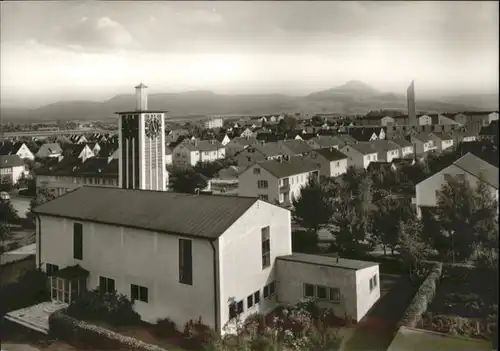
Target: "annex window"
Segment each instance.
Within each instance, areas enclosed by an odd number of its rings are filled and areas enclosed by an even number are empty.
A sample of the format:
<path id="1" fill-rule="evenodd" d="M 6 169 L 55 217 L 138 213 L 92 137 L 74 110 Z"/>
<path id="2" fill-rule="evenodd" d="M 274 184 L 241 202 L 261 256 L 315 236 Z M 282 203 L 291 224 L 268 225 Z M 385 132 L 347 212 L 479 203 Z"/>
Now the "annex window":
<path id="1" fill-rule="evenodd" d="M 183 284 L 192 285 L 193 281 L 192 258 L 192 241 L 184 239 L 179 239 L 179 282 Z"/>
<path id="2" fill-rule="evenodd" d="M 375 288 L 377 287 L 378 283 L 377 279 L 377 275 L 375 275 L 371 278 L 370 279 L 369 285 L 370 287 L 370 292 Z"/>
<path id="3" fill-rule="evenodd" d="M 82 223 L 74 223 L 73 226 L 73 255 L 74 259 L 82 260 L 83 258 L 83 227 Z"/>
<path id="4" fill-rule="evenodd" d="M 268 181 L 266 180 L 258 180 L 257 184 L 259 189 L 267 189 L 268 187 Z"/>
<path id="5" fill-rule="evenodd" d="M 336 288 L 329 288 L 329 297 L 330 301 L 335 302 L 340 302 L 340 289 Z"/>
<path id="6" fill-rule="evenodd" d="M 60 266 L 48 263 L 46 265 L 46 274 L 49 276 L 55 273 L 59 270 L 59 267 Z"/>
<path id="7" fill-rule="evenodd" d="M 131 284 L 131 299 L 133 300 L 137 300 L 148 303 L 148 288 L 140 286 L 133 284 Z"/>
<path id="8" fill-rule="evenodd" d="M 270 228 L 271 227 L 267 226 L 261 229 L 261 239 L 262 259 L 262 268 L 264 269 L 270 266 Z"/>
<path id="9" fill-rule="evenodd" d="M 100 276 L 99 281 L 99 288 L 101 292 L 106 293 L 113 293 L 115 290 L 115 280 L 110 278 Z"/>
<path id="10" fill-rule="evenodd" d="M 324 286 L 317 286 L 317 292 L 316 297 L 319 299 L 326 299 L 327 297 L 327 288 Z"/>
<path id="11" fill-rule="evenodd" d="M 310 284 L 304 284 L 304 297 L 313 297 L 315 296 L 314 291 L 314 285 Z"/>

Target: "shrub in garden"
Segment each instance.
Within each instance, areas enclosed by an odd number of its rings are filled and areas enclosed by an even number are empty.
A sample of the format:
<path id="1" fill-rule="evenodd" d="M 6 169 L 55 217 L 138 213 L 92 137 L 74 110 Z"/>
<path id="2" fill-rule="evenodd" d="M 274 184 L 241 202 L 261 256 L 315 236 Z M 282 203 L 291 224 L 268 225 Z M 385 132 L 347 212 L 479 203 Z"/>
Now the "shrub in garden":
<path id="1" fill-rule="evenodd" d="M 197 321 L 192 320 L 188 321 L 184 326 L 183 334 L 183 338 L 181 347 L 190 350 L 201 350 L 205 344 L 209 343 L 214 337 L 214 333 L 210 327 L 202 323 L 201 316 Z"/>
<path id="2" fill-rule="evenodd" d="M 68 315 L 78 319 L 89 320 L 101 320 L 109 323 L 113 325 L 129 325 L 138 323 L 141 320 L 139 314 L 133 310 L 133 304 L 126 295 L 116 293 L 116 291 L 112 293 L 103 292 L 96 288 L 96 289 L 85 292 L 71 303 L 67 311 Z"/>
<path id="3" fill-rule="evenodd" d="M 153 328 L 153 331 L 156 336 L 163 337 L 167 337 L 175 336 L 179 333 L 178 329 L 176 325 L 172 320 L 168 318 L 163 318 L 165 319 L 159 319 Z"/>

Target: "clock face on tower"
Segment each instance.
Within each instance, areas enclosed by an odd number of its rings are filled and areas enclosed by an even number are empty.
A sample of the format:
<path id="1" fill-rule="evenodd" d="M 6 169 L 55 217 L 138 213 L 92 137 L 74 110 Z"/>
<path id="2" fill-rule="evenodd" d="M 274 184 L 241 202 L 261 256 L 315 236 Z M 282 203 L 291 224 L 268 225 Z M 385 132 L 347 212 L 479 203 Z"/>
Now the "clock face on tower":
<path id="1" fill-rule="evenodd" d="M 146 121 L 145 126 L 145 130 L 146 136 L 150 137 L 148 138 L 153 138 L 157 137 L 160 133 L 161 126 L 161 122 L 160 117 L 153 115 L 151 115 Z"/>

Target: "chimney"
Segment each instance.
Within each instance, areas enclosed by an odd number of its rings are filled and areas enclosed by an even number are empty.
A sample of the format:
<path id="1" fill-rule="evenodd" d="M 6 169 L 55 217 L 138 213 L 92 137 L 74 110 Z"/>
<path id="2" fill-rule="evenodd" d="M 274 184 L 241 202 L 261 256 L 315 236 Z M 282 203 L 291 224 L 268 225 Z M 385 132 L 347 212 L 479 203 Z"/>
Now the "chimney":
<path id="1" fill-rule="evenodd" d="M 136 91 L 136 111 L 147 111 L 148 108 L 147 103 L 147 97 L 148 99 L 147 92 L 147 86 L 141 82 L 138 86 L 135 87 Z"/>

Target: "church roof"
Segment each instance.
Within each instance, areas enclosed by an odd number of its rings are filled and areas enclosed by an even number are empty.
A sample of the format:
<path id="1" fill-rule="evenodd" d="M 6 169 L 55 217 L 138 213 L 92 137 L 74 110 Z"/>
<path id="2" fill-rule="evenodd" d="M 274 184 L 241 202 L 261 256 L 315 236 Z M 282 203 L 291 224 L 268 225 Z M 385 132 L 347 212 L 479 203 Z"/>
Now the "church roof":
<path id="1" fill-rule="evenodd" d="M 163 233 L 213 239 L 220 236 L 258 200 L 257 198 L 229 196 L 180 194 L 172 192 L 137 190 L 114 188 L 84 186 L 56 198 L 37 207 L 33 210 L 38 214 L 91 222 L 153 231 Z"/>

